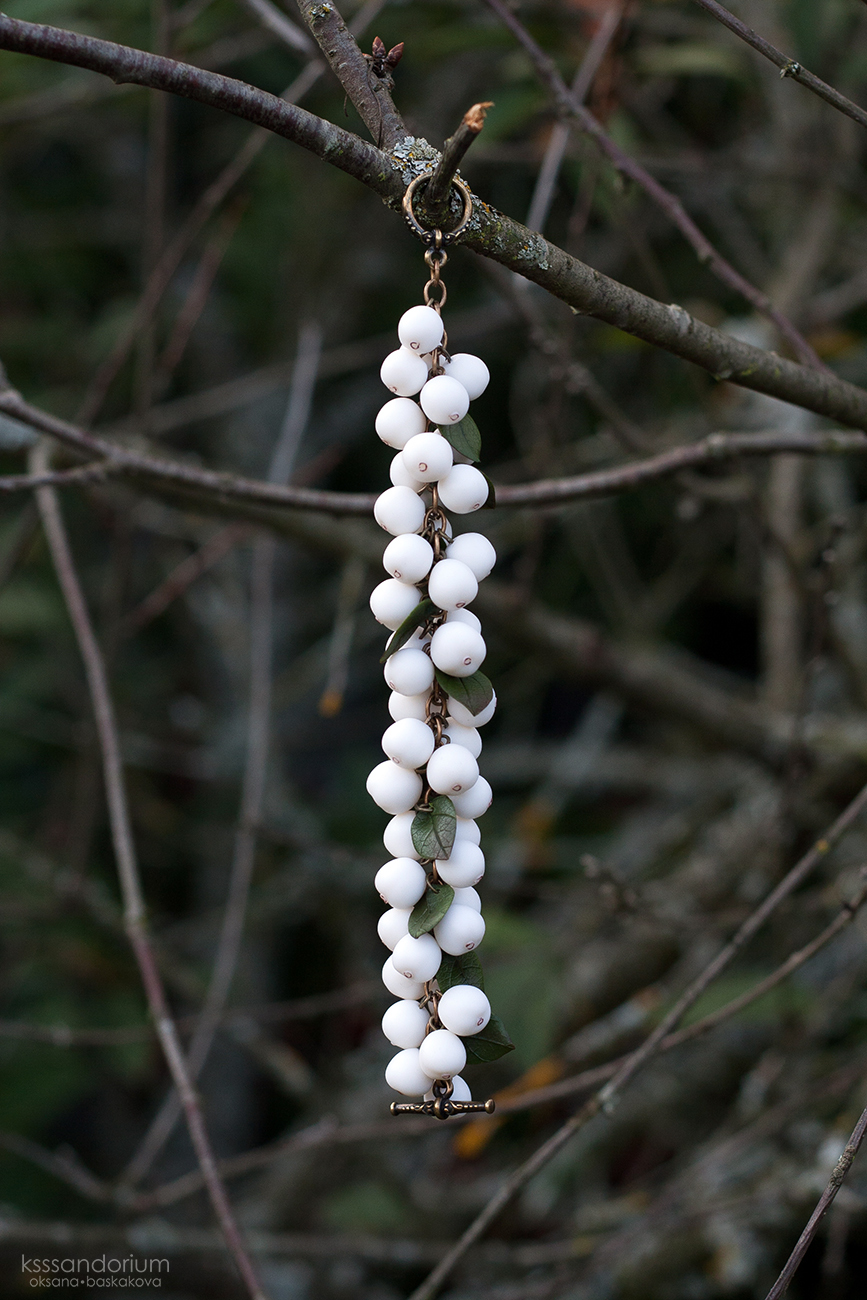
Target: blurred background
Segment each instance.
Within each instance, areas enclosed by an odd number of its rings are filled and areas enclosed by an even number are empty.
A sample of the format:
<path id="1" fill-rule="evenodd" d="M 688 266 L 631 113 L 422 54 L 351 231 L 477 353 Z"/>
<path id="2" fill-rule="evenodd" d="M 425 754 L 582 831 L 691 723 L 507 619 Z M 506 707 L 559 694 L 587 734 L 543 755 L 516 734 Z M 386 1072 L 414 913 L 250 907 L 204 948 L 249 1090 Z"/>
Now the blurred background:
<path id="1" fill-rule="evenodd" d="M 487 990 L 517 1050 L 467 1076 L 476 1096 L 497 1095 L 501 1113 L 463 1125 L 389 1119 L 375 875 L 385 820 L 363 790 L 387 718 L 380 629 L 366 608 L 384 538 L 373 525 L 202 500 L 122 479 L 63 492 L 64 519 L 114 686 L 136 840 L 159 960 L 186 1042 L 205 999 L 234 867 L 254 869 L 237 972 L 200 1080 L 205 1117 L 272 1300 L 401 1300 L 516 1166 L 562 1122 L 603 1074 L 565 1085 L 637 1045 L 711 956 L 861 787 L 867 750 L 867 473 L 859 458 L 786 456 L 721 464 L 596 501 L 475 516 L 501 557 L 479 600 L 499 702 L 480 763 L 496 794 L 483 823 Z M 0 359 L 27 400 L 150 454 L 265 479 L 280 448 L 300 482 L 350 491 L 382 491 L 391 455 L 373 434 L 381 361 L 427 278 L 419 244 L 370 191 L 295 147 L 212 110 L 32 58 L 0 55 Z M 171 1258 L 164 1296 L 239 1296 L 181 1124 L 161 1122 L 170 1086 L 123 929 L 95 733 L 80 660 L 33 502 L 9 494 L 0 500 L 0 980 L 0 1247 L 6 1295 L 24 1292 L 19 1256 L 129 1251 Z M 867 1097 L 867 949 L 862 917 L 767 995 L 657 1059 L 520 1194 L 445 1286 L 449 1300 L 703 1300 L 764 1296 L 797 1238 Z M 584 68 L 588 104 L 617 143 L 676 195 L 721 253 L 786 312 L 836 374 L 867 385 L 867 192 L 864 131 L 786 79 L 688 0 L 531 0 L 513 7 L 569 81 Z M 391 0 L 345 11 L 371 39 L 406 43 L 394 94 L 411 132 L 439 146 L 474 101 L 496 102 L 462 170 L 479 195 L 608 275 L 760 345 L 787 351 L 769 324 L 704 266 L 664 213 L 577 131 L 563 134 L 528 58 L 481 0 Z M 447 265 L 449 345 L 485 358 L 493 381 L 475 407 L 486 470 L 502 485 L 614 465 L 723 430 L 820 430 L 819 418 L 730 386 L 557 302 L 460 248 Z M 164 52 L 295 97 L 314 113 L 366 134 L 338 84 L 300 40 L 295 49 L 242 0 L 18 0 L 9 13 Z M 858 824 L 689 1013 L 693 1022 L 742 995 L 825 929 L 860 888 L 867 831 Z M 867 8 L 853 0 L 746 0 L 738 12 L 777 46 L 863 104 L 867 95 Z M 791 1290 L 792 1297 L 860 1298 L 867 1250 L 867 1162 L 856 1164 Z M 30 434 L 0 420 L 0 471 L 24 472 Z"/>

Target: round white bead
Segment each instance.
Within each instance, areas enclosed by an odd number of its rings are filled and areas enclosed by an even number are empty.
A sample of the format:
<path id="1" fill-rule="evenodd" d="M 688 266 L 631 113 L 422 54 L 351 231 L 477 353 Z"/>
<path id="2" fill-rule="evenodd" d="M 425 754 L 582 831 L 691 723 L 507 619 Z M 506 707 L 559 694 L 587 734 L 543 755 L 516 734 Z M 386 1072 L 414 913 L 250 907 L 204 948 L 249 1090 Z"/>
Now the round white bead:
<path id="1" fill-rule="evenodd" d="M 458 560 L 447 558 L 438 562 L 430 572 L 428 591 L 430 599 L 441 609 L 448 611 L 458 610 L 471 602 L 478 593 L 478 582 L 470 569 Z"/>
<path id="2" fill-rule="evenodd" d="M 461 746 L 443 745 L 432 753 L 427 763 L 426 776 L 427 783 L 435 792 L 451 796 L 468 790 L 478 780 L 479 772 L 477 761 L 469 751 Z"/>
<path id="3" fill-rule="evenodd" d="M 381 380 L 390 391 L 400 396 L 411 397 L 418 393 L 428 379 L 428 366 L 416 352 L 408 348 L 401 347 L 388 355 L 382 363 L 380 374 Z"/>
<path id="4" fill-rule="evenodd" d="M 418 999 L 424 994 L 424 983 L 407 977 L 400 972 L 394 967 L 391 956 L 389 956 L 383 966 L 382 973 L 382 981 L 387 990 L 394 996 L 403 999 Z"/>
<path id="5" fill-rule="evenodd" d="M 397 397 L 387 402 L 381 409 L 376 417 L 375 428 L 379 437 L 387 446 L 400 450 L 411 437 L 425 429 L 425 416 L 417 403 L 406 397 Z"/>
<path id="6" fill-rule="evenodd" d="M 454 889 L 454 904 L 468 907 L 476 911 L 481 912 L 481 899 L 476 889 L 470 886 Z"/>
<path id="7" fill-rule="evenodd" d="M 390 462 L 389 475 L 391 482 L 394 486 L 407 486 L 417 493 L 423 491 L 426 485 L 418 480 L 407 471 L 402 457 L 402 453 L 398 452 Z"/>
<path id="8" fill-rule="evenodd" d="M 398 324 L 398 337 L 401 344 L 413 352 L 421 355 L 430 352 L 441 343 L 445 331 L 441 317 L 433 308 L 426 306 L 416 306 L 406 311 L 401 317 Z"/>
<path id="9" fill-rule="evenodd" d="M 465 514 L 473 512 L 483 506 L 488 497 L 489 489 L 484 475 L 472 465 L 457 464 L 445 478 L 439 481 L 438 488 L 441 504 L 447 509 L 457 514 Z"/>
<path id="10" fill-rule="evenodd" d="M 408 857 L 396 857 L 379 868 L 374 879 L 374 885 L 381 898 L 393 908 L 412 909 L 426 891 L 426 874 L 418 861 Z"/>
<path id="11" fill-rule="evenodd" d="M 464 840 L 476 845 L 480 845 L 481 835 L 480 829 L 474 820 L 458 817 L 456 823 L 455 840 Z"/>
<path id="12" fill-rule="evenodd" d="M 449 621 L 453 623 L 458 622 L 466 625 L 472 628 L 477 632 L 481 632 L 481 622 L 477 615 L 467 608 L 461 608 L 449 612 Z"/>
<path id="13" fill-rule="evenodd" d="M 382 747 L 387 756 L 402 767 L 414 770 L 424 766 L 433 753 L 434 745 L 434 733 L 424 722 L 409 718 L 394 723 L 387 728 L 382 738 Z"/>
<path id="14" fill-rule="evenodd" d="M 419 594 L 417 590 L 394 578 L 390 578 L 383 581 L 374 588 L 369 600 L 370 609 L 377 621 L 394 632 L 419 603 Z"/>
<path id="15" fill-rule="evenodd" d="M 391 690 L 407 696 L 417 696 L 429 690 L 434 681 L 434 668 L 431 658 L 422 650 L 412 647 L 403 647 L 390 656 L 384 667 L 384 677 Z"/>
<path id="16" fill-rule="evenodd" d="M 446 1029 L 438 1029 L 427 1035 L 418 1050 L 418 1063 L 421 1070 L 432 1080 L 450 1078 L 464 1068 L 467 1059 L 466 1048 L 459 1037 Z"/>
<path id="17" fill-rule="evenodd" d="M 485 857 L 480 847 L 465 840 L 455 842 L 448 860 L 437 861 L 437 871 L 442 880 L 456 889 L 474 886 L 485 874 Z"/>
<path id="18" fill-rule="evenodd" d="M 445 732 L 452 744 L 459 744 L 468 750 L 477 760 L 482 750 L 482 742 L 480 734 L 475 728 L 467 728 L 452 721 L 445 727 Z"/>
<path id="19" fill-rule="evenodd" d="M 422 792 L 422 781 L 417 772 L 400 767 L 390 760 L 386 760 L 375 767 L 368 776 L 366 786 L 369 795 L 382 810 L 392 815 L 408 812 L 417 802 Z"/>
<path id="20" fill-rule="evenodd" d="M 380 939 L 392 952 L 396 945 L 408 932 L 408 923 L 411 909 L 399 909 L 394 907 L 381 915 L 377 924 L 377 932 Z"/>
<path id="21" fill-rule="evenodd" d="M 459 817 L 470 819 L 475 819 L 482 816 L 490 806 L 493 797 L 490 785 L 484 777 L 480 776 L 475 785 L 465 793 L 453 796 L 452 801 Z"/>
<path id="22" fill-rule="evenodd" d="M 383 556 L 383 567 L 395 579 L 405 584 L 413 585 L 422 581 L 429 573 L 434 557 L 433 548 L 426 539 L 414 533 L 406 533 L 396 537 L 386 546 Z M 419 598 L 416 593 L 416 604 Z"/>
<path id="23" fill-rule="evenodd" d="M 388 1064 L 385 1071 L 386 1082 L 394 1091 L 406 1096 L 422 1096 L 429 1086 L 430 1078 L 421 1069 L 419 1062 L 419 1048 L 409 1048 L 397 1053 Z"/>
<path id="24" fill-rule="evenodd" d="M 430 657 L 436 667 L 450 675 L 458 677 L 470 676 L 480 668 L 486 656 L 486 646 L 481 634 L 468 626 L 459 622 L 448 621 L 436 629 L 431 640 Z"/>
<path id="25" fill-rule="evenodd" d="M 490 574 L 496 561 L 496 551 L 489 539 L 480 533 L 470 532 L 456 536 L 448 549 L 448 558 L 459 560 L 469 568 L 480 583 Z"/>
<path id="26" fill-rule="evenodd" d="M 443 358 L 442 365 L 445 374 L 459 381 L 466 390 L 470 400 L 474 400 L 484 392 L 490 380 L 490 373 L 485 363 L 479 358 L 471 354 L 452 354 L 450 362 Z"/>
<path id="27" fill-rule="evenodd" d="M 393 720 L 398 721 L 407 718 L 413 718 L 424 722 L 426 715 L 426 707 L 429 696 L 425 694 L 406 696 L 394 691 L 389 695 L 388 710 Z"/>
<path id="28" fill-rule="evenodd" d="M 464 952 L 472 951 L 482 941 L 485 931 L 485 922 L 480 913 L 471 908 L 452 903 L 442 920 L 434 929 L 434 937 L 443 951 L 456 956 Z"/>
<path id="29" fill-rule="evenodd" d="M 394 486 L 384 491 L 377 499 L 374 506 L 374 516 L 378 524 L 386 531 L 394 535 L 418 532 L 423 525 L 426 512 L 426 507 L 421 497 L 410 488 L 402 486 Z"/>
<path id="30" fill-rule="evenodd" d="M 472 1100 L 472 1096 L 470 1088 L 462 1077 L 457 1075 L 452 1078 L 453 1089 L 450 1100 L 468 1102 Z M 424 1094 L 424 1101 L 431 1101 L 435 1099 L 434 1091 L 430 1090 Z"/>
<path id="31" fill-rule="evenodd" d="M 396 969 L 408 978 L 424 982 L 433 979 L 439 968 L 442 956 L 439 946 L 431 934 L 427 933 L 416 938 L 408 934 L 399 940 L 392 955 L 393 963 Z"/>
<path id="32" fill-rule="evenodd" d="M 470 985 L 454 985 L 443 994 L 439 1001 L 437 1011 L 440 1020 L 445 1027 L 461 1037 L 471 1036 L 477 1033 L 488 1024 L 491 1016 L 491 1006 L 486 994 L 480 989 Z"/>
<path id="33" fill-rule="evenodd" d="M 477 728 L 486 724 L 494 715 L 497 703 L 496 693 L 494 693 L 493 698 L 478 715 L 473 715 L 462 703 L 448 696 L 447 707 L 448 715 L 461 726 Z"/>
<path id="34" fill-rule="evenodd" d="M 383 834 L 383 842 L 386 850 L 392 854 L 394 858 L 418 860 L 419 856 L 412 842 L 411 833 L 412 822 L 415 816 L 414 812 L 410 811 L 393 817 L 387 825 Z"/>
<path id="35" fill-rule="evenodd" d="M 435 483 L 450 473 L 453 465 L 453 454 L 451 446 L 443 436 L 436 432 L 425 432 L 415 436 L 407 442 L 401 453 L 403 461 L 408 473 L 424 483 Z"/>
<path id="36" fill-rule="evenodd" d="M 399 1048 L 418 1048 L 424 1037 L 429 1019 L 429 1013 L 414 1000 L 403 999 L 391 1005 L 382 1018 L 382 1031 L 390 1043 Z"/>
<path id="37" fill-rule="evenodd" d="M 419 399 L 423 411 L 432 422 L 440 426 L 458 423 L 468 412 L 470 400 L 466 390 L 457 380 L 441 374 L 430 379 L 421 390 Z"/>

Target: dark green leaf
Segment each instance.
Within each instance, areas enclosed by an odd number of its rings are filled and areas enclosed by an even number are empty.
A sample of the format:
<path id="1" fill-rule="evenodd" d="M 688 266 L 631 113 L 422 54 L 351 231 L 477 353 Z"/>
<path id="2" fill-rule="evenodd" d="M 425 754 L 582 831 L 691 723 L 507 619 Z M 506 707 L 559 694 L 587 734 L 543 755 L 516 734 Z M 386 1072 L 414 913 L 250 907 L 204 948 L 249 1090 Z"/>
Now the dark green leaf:
<path id="1" fill-rule="evenodd" d="M 452 446 L 454 450 L 467 457 L 475 463 L 479 460 L 481 452 L 481 437 L 479 429 L 471 416 L 467 415 L 461 421 L 445 426 L 437 426 L 440 432 Z"/>
<path id="2" fill-rule="evenodd" d="M 471 951 L 458 956 L 454 956 L 444 953 L 441 964 L 436 977 L 441 992 L 445 992 L 449 988 L 455 985 L 471 985 L 484 991 L 484 978 L 480 961 L 476 951 Z"/>
<path id="3" fill-rule="evenodd" d="M 421 900 L 416 904 L 411 913 L 408 924 L 408 931 L 411 936 L 417 938 L 422 934 L 430 932 L 443 918 L 454 898 L 454 888 L 441 881 L 436 887 L 429 886 Z"/>
<path id="4" fill-rule="evenodd" d="M 456 813 L 451 799 L 445 795 L 437 795 L 430 800 L 428 812 L 418 812 L 411 823 L 411 835 L 414 847 L 423 860 L 448 859 L 454 843 L 456 827 Z"/>
<path id="5" fill-rule="evenodd" d="M 488 1025 L 477 1034 L 462 1039 L 467 1052 L 467 1063 L 489 1063 L 498 1059 L 515 1048 L 500 1018 L 496 1015 L 492 1015 Z"/>
<path id="6" fill-rule="evenodd" d="M 483 508 L 492 509 L 496 507 L 496 491 L 495 486 L 489 477 L 483 472 L 483 475 L 488 485 L 489 491 L 488 496 L 482 507 Z"/>
<path id="7" fill-rule="evenodd" d="M 379 663 L 385 663 L 387 659 L 405 644 L 416 629 L 422 626 L 430 615 L 436 608 L 430 598 L 424 598 L 411 612 L 392 635 L 381 658 Z"/>
<path id="8" fill-rule="evenodd" d="M 467 677 L 459 678 L 448 675 L 437 669 L 436 676 L 439 683 L 449 696 L 465 706 L 471 714 L 478 715 L 493 699 L 494 692 L 491 682 L 480 670 Z"/>

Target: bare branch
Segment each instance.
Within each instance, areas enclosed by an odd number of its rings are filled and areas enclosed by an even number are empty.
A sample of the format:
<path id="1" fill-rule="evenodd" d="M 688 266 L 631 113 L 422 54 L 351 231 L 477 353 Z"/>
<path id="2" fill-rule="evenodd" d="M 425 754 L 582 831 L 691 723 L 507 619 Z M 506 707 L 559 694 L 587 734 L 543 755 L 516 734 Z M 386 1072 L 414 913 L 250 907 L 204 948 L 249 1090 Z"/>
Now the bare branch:
<path id="1" fill-rule="evenodd" d="M 487 110 L 493 106 L 493 102 L 485 101 L 474 105 L 467 111 L 453 136 L 446 140 L 440 160 L 424 190 L 425 205 L 435 220 L 441 220 L 448 210 L 447 205 L 453 179 L 465 154 L 483 129 Z"/>
<path id="2" fill-rule="evenodd" d="M 291 49 L 309 56 L 313 52 L 314 47 L 308 36 L 275 5 L 269 0 L 242 0 L 243 4 L 259 21 L 264 27 L 275 35 Z"/>

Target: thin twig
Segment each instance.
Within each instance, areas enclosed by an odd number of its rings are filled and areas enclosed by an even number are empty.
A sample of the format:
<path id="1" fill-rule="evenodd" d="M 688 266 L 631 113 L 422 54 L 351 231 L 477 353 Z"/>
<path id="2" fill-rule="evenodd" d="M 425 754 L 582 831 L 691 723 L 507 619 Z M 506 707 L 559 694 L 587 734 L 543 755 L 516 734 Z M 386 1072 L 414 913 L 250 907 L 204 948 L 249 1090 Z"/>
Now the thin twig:
<path id="1" fill-rule="evenodd" d="M 261 24 L 275 35 L 290 48 L 309 57 L 315 47 L 305 32 L 289 19 L 287 15 L 269 0 L 242 0 L 243 4 L 258 20 Z"/>
<path id="2" fill-rule="evenodd" d="M 139 631 L 159 616 L 200 577 L 217 563 L 237 545 L 253 536 L 249 526 L 238 524 L 229 524 L 212 535 L 207 542 L 175 567 L 164 580 L 124 618 L 121 630 L 127 636 Z"/>
<path id="3" fill-rule="evenodd" d="M 493 106 L 491 101 L 476 103 L 468 110 L 454 134 L 446 140 L 440 159 L 424 189 L 424 202 L 433 220 L 441 220 L 448 211 L 448 204 L 452 183 L 465 154 L 483 129 L 487 110 Z"/>

